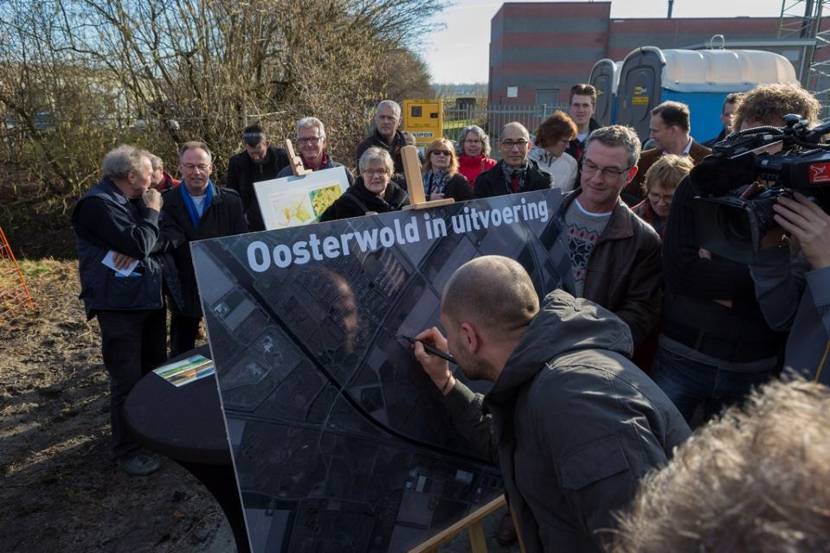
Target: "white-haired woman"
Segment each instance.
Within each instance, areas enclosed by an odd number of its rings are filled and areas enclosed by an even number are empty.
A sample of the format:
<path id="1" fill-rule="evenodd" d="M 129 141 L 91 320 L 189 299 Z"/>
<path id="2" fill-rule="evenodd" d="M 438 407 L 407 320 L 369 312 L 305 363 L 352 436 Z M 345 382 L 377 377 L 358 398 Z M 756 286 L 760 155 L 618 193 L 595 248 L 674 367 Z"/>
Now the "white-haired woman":
<path id="1" fill-rule="evenodd" d="M 395 169 L 394 163 L 388 151 L 377 147 L 370 147 L 361 156 L 359 160 L 359 167 L 360 175 L 352 186 L 331 205 L 320 217 L 320 221 L 328 221 L 361 216 L 369 212 L 381 213 L 398 210 L 406 204 L 408 199 L 408 194 L 391 179 Z"/>
<path id="2" fill-rule="evenodd" d="M 491 169 L 496 165 L 497 161 L 489 157 L 490 151 L 489 137 L 480 126 L 472 125 L 462 129 L 459 141 L 459 146 L 460 154 L 458 158 L 459 167 L 458 172 L 465 176 L 472 189 L 475 187 L 475 181 L 478 175 Z"/>

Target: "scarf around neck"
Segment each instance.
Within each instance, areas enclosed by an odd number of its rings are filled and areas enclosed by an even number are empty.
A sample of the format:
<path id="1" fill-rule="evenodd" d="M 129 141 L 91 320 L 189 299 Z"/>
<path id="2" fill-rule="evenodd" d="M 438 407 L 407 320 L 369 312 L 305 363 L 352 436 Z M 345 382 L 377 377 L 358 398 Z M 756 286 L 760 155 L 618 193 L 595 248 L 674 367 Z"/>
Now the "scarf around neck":
<path id="1" fill-rule="evenodd" d="M 448 173 L 445 171 L 435 172 L 430 169 L 424 175 L 423 179 L 426 187 L 425 192 L 427 199 L 432 192 L 440 193 L 444 193 L 446 188 Z"/>
<path id="2" fill-rule="evenodd" d="M 201 218 L 192 197 L 187 188 L 186 184 L 183 180 L 178 188 L 194 228 L 198 228 Z M 209 180 L 206 189 L 204 207 L 203 205 L 202 216 L 206 212 L 212 202 L 215 187 L 211 179 Z"/>
<path id="3" fill-rule="evenodd" d="M 512 167 L 506 164 L 503 160 L 500 161 L 505 179 L 508 186 L 512 188 L 512 182 L 514 178 L 518 178 L 518 190 L 522 190 L 524 187 L 525 176 L 529 163 L 527 159 L 525 159 L 522 165 L 518 167 Z"/>

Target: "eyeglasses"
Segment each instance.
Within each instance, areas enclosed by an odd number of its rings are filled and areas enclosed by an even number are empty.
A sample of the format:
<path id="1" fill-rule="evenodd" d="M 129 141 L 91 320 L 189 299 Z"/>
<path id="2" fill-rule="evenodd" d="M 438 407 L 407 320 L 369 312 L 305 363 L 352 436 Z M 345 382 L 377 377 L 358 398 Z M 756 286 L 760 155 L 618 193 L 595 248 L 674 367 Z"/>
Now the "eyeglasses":
<path id="1" fill-rule="evenodd" d="M 504 140 L 501 142 L 501 146 L 506 149 L 511 150 L 515 148 L 515 147 L 519 147 L 520 149 L 524 148 L 528 144 L 527 140 L 521 139 L 523 140 Z"/>
<path id="2" fill-rule="evenodd" d="M 385 169 L 365 169 L 367 170 L 361 172 L 361 174 L 368 176 L 379 175 L 387 175 L 390 173 Z"/>
<path id="3" fill-rule="evenodd" d="M 606 180 L 610 180 L 618 178 L 630 170 L 630 166 L 622 169 L 614 167 L 600 167 L 588 159 L 583 159 L 582 168 L 582 172 L 587 176 L 591 176 L 598 172 L 600 173 L 602 178 Z"/>
<path id="4" fill-rule="evenodd" d="M 476 138 L 472 139 L 465 139 L 464 142 L 470 144 L 478 144 L 483 142 L 480 139 Z"/>
<path id="5" fill-rule="evenodd" d="M 434 150 L 430 153 L 434 155 L 451 156 L 451 152 L 450 152 L 446 150 Z"/>
<path id="6" fill-rule="evenodd" d="M 297 140 L 298 144 L 310 144 L 315 145 L 319 143 L 322 139 L 323 138 L 318 136 L 314 136 L 312 137 L 298 138 Z"/>
<path id="7" fill-rule="evenodd" d="M 191 171 L 198 170 L 202 172 L 207 172 L 210 168 L 210 164 L 182 164 L 182 168 L 187 171 Z"/>
<path id="8" fill-rule="evenodd" d="M 673 198 L 673 192 L 670 194 L 661 194 L 657 192 L 651 191 L 646 196 L 653 202 L 658 202 L 662 200 L 665 204 L 670 204 Z"/>

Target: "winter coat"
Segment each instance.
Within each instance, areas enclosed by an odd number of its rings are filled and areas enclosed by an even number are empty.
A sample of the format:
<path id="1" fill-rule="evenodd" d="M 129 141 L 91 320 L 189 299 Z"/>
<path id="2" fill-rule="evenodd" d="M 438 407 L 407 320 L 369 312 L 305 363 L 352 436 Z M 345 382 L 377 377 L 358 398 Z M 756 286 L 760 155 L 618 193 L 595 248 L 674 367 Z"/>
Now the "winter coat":
<path id="1" fill-rule="evenodd" d="M 396 131 L 391 144 L 387 143 L 377 130 L 374 130 L 372 134 L 363 140 L 358 146 L 356 150 L 356 165 L 359 173 L 359 161 L 364 152 L 371 147 L 376 147 L 384 149 L 389 153 L 393 161 L 395 174 L 404 174 L 404 169 L 400 149 L 407 144 L 400 130 Z"/>
<path id="2" fill-rule="evenodd" d="M 459 168 L 458 172 L 466 177 L 472 189 L 475 189 L 475 182 L 479 175 L 495 167 L 497 161 L 491 158 L 486 157 L 482 155 L 478 156 L 470 156 L 462 154 L 458 158 Z"/>
<path id="3" fill-rule="evenodd" d="M 163 255 L 164 243 L 158 227 L 159 213 L 146 207 L 140 199 L 128 199 L 111 180 L 105 178 L 85 194 L 76 204 L 71 219 L 77 242 L 81 288 L 80 298 L 84 301 L 87 317 L 92 318 L 100 310 L 143 310 L 164 308 L 162 288 L 165 283 L 176 300 L 180 297 L 174 265 Z M 110 250 L 129 256 L 140 262 L 129 276 L 121 276 L 101 262 Z"/>
<path id="4" fill-rule="evenodd" d="M 628 207 L 618 200 L 607 224 L 593 248 L 588 263 L 582 296 L 612 311 L 630 326 L 635 345 L 639 346 L 656 327 L 659 319 L 662 294 L 661 240 L 652 227 L 632 213 Z M 568 250 L 565 216 L 566 211 L 582 190 L 578 189 L 565 197 L 557 215 L 557 225 L 560 230 L 551 258 L 566 258 Z M 570 292 L 574 292 L 572 273 L 563 276 L 562 288 Z"/>
<path id="5" fill-rule="evenodd" d="M 476 181 L 475 194 L 475 198 L 483 198 L 504 195 L 514 193 L 505 177 L 502 167 L 504 162 L 500 161 L 493 168 L 478 176 Z M 550 176 L 546 173 L 541 172 L 536 164 L 533 160 L 528 160 L 528 165 L 523 184 L 518 192 L 547 189 L 551 188 Z"/>
<path id="6" fill-rule="evenodd" d="M 380 197 L 366 189 L 362 177 L 358 177 L 353 185 L 330 206 L 323 213 L 320 218 L 321 222 L 362 216 L 369 212 L 382 213 L 399 210 L 408 203 L 408 194 L 394 182 L 390 181 L 383 196 Z"/>
<path id="7" fill-rule="evenodd" d="M 457 173 L 447 179 L 443 193 L 445 198 L 451 198 L 457 201 L 465 201 L 473 198 L 473 194 L 467 179 L 461 173 Z M 429 200 L 429 183 L 424 182 L 424 191 L 426 195 L 426 200 Z"/>
<path id="8" fill-rule="evenodd" d="M 614 513 L 626 508 L 634 498 L 643 475 L 666 464 L 676 447 L 691 435 L 685 420 L 657 385 L 626 358 L 633 346 L 627 325 L 612 313 L 584 299 L 576 299 L 560 289 L 549 293 L 488 395 L 474 394 L 459 381 L 444 399 L 455 425 L 475 442 L 479 455 L 498 459 L 512 512 L 516 515 L 526 552 L 600 552 L 610 536 L 603 531 L 615 528 Z"/>
<path id="9" fill-rule="evenodd" d="M 268 145 L 266 156 L 262 163 L 257 163 L 252 160 L 246 151 L 240 152 L 230 158 L 226 178 L 226 186 L 238 192 L 241 198 L 249 230 L 256 231 L 265 229 L 264 223 L 255 194 L 254 183 L 267 180 L 275 179 L 283 168 L 290 164 L 285 150 Z"/>
<path id="10" fill-rule="evenodd" d="M 167 242 L 175 262 L 181 285 L 183 301 L 179 304 L 170 305 L 174 312 L 190 317 L 200 317 L 202 313 L 201 305 L 190 248 L 190 242 L 205 239 L 231 235 L 247 232 L 247 227 L 239 194 L 233 190 L 216 187 L 210 204 L 201 216 L 198 227 L 194 227 L 179 189 L 168 190 L 163 196 L 164 203 L 160 223 L 161 231 Z"/>

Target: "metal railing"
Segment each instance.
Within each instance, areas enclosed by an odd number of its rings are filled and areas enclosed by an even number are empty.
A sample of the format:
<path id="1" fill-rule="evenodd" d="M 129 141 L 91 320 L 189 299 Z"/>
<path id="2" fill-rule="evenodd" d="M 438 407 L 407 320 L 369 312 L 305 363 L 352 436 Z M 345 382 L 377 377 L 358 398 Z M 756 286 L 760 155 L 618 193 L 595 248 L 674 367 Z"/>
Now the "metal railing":
<path id="1" fill-rule="evenodd" d="M 470 125 L 477 125 L 483 128 L 491 138 L 491 145 L 497 144 L 502 127 L 507 123 L 517 121 L 521 123 L 533 134 L 538 126 L 557 109 L 565 111 L 566 106 L 548 105 L 480 105 L 461 107 L 449 106 L 444 109 L 444 136 L 457 141 L 463 128 Z"/>

